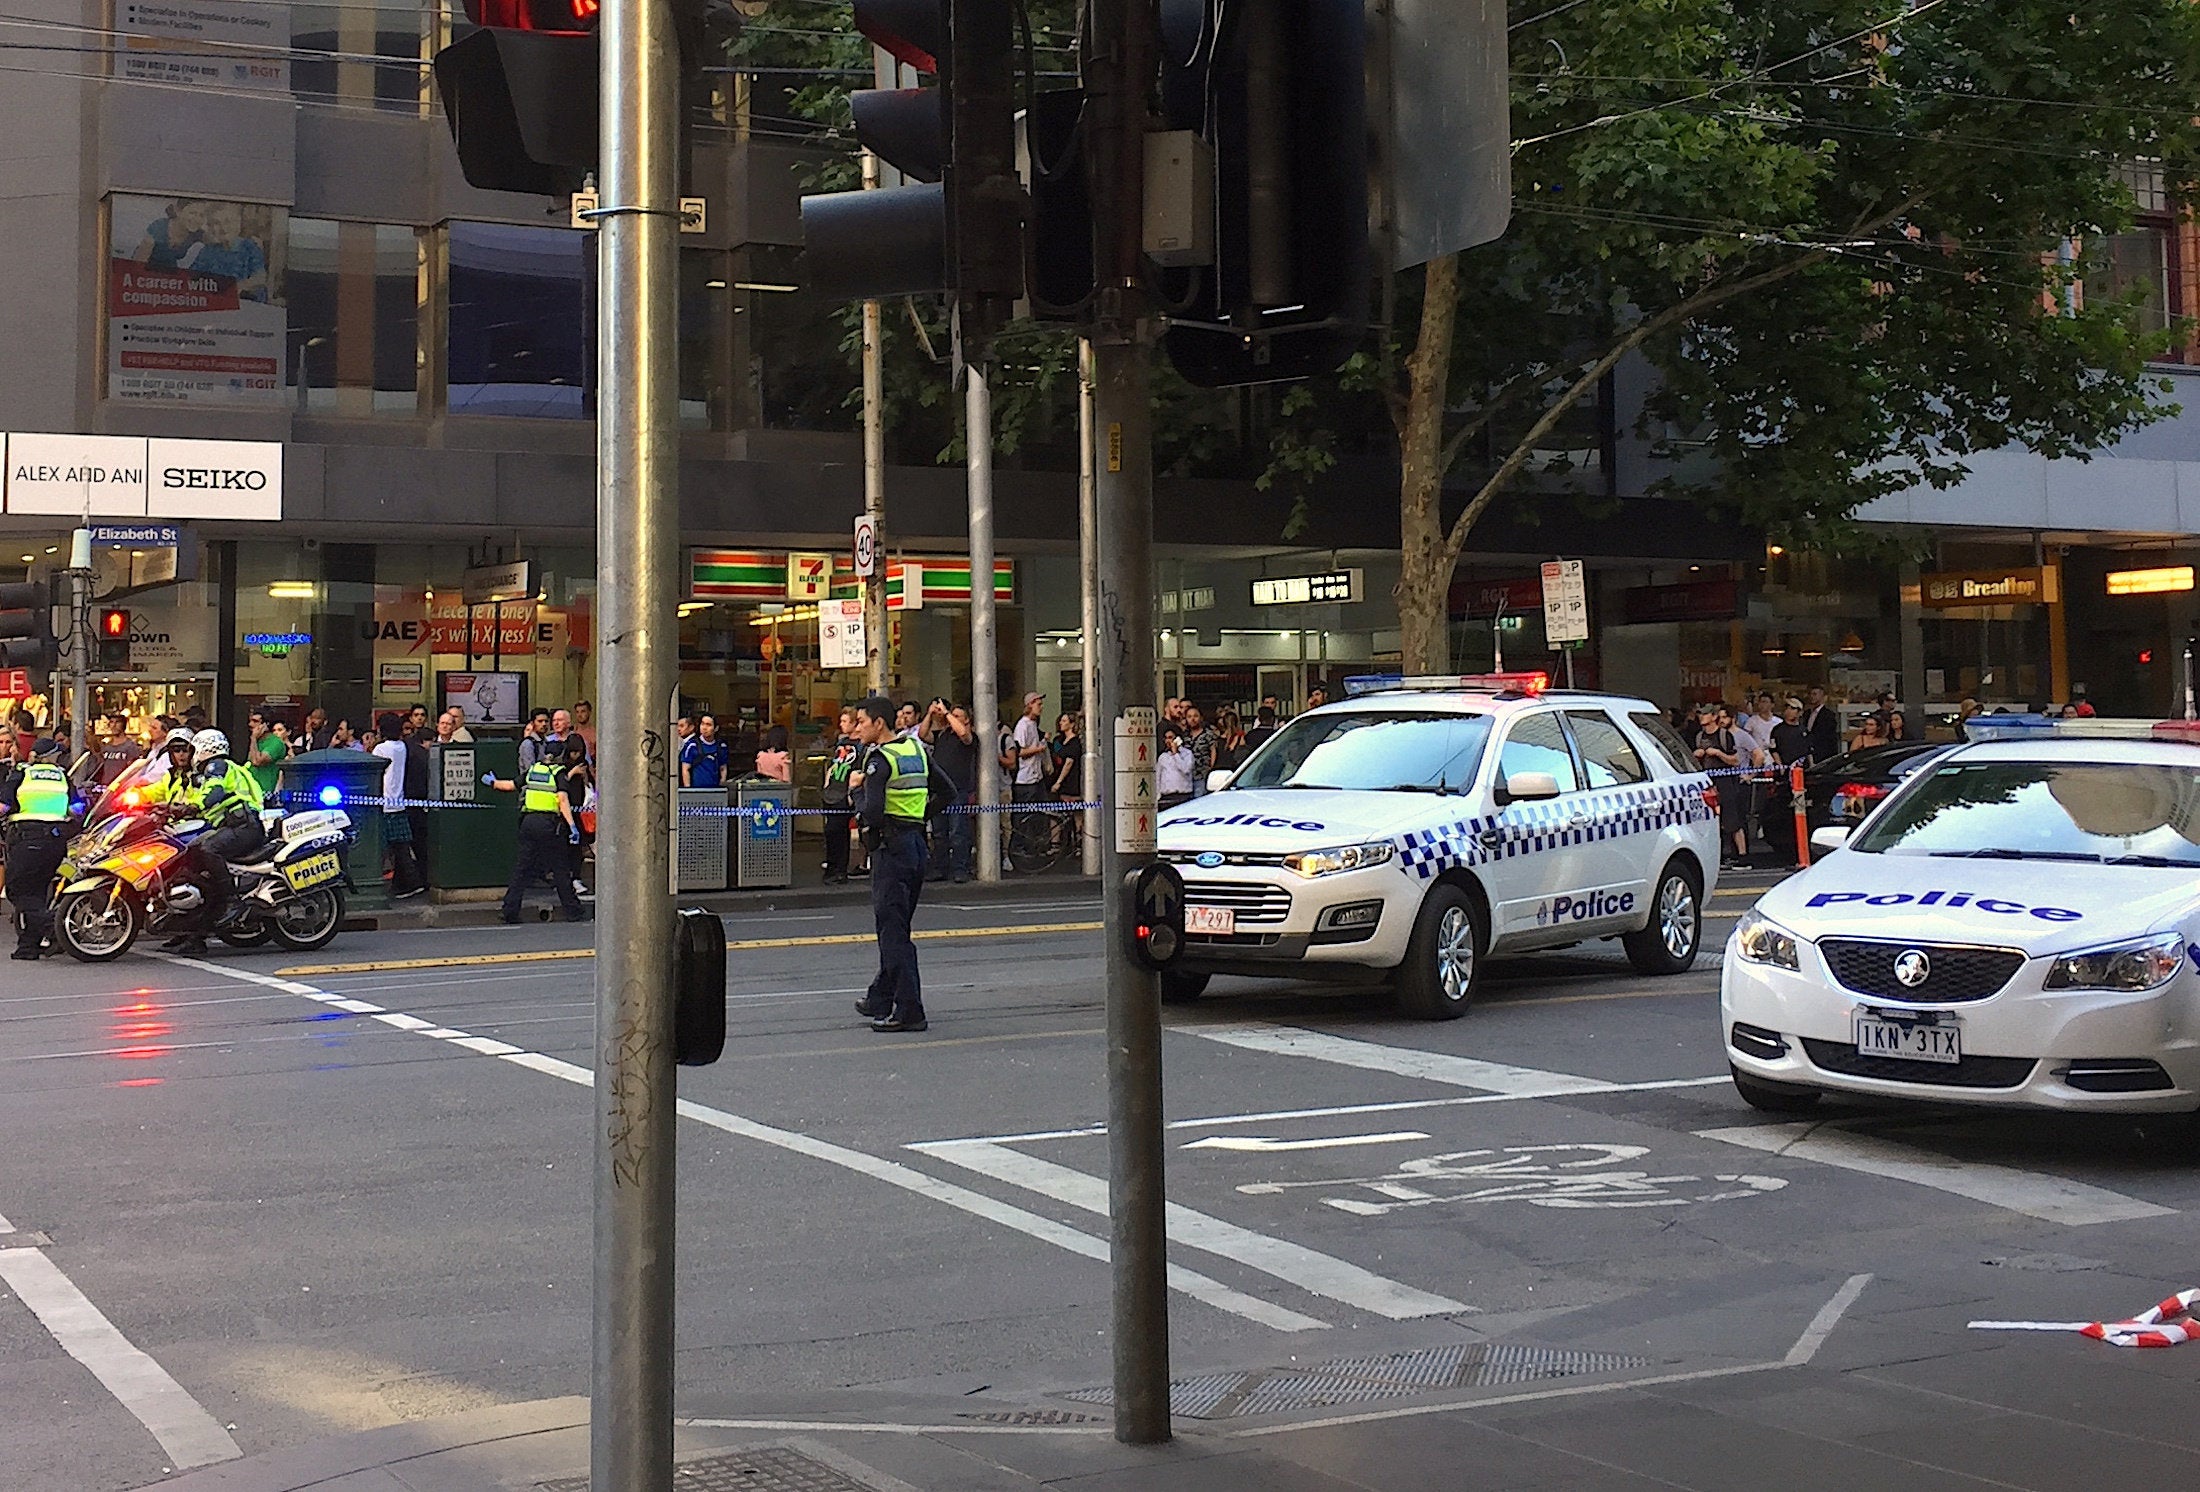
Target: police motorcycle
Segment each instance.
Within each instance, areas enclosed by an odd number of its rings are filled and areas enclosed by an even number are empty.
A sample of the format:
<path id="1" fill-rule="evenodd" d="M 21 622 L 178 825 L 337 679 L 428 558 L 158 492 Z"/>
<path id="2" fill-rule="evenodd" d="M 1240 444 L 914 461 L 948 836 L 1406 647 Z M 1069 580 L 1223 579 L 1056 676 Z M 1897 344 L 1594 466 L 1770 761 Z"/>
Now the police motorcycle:
<path id="1" fill-rule="evenodd" d="M 53 935 L 59 947 L 81 962 L 107 962 L 121 957 L 144 935 L 210 935 L 233 947 L 248 948 L 272 941 L 301 953 L 326 947 L 340 929 L 346 906 L 345 851 L 356 835 L 348 815 L 336 809 L 289 814 L 274 809 L 261 814 L 268 836 L 259 850 L 227 866 L 236 886 L 231 920 L 219 929 L 203 927 L 208 900 L 185 855 L 209 825 L 186 806 L 169 804 L 158 788 L 169 768 L 156 754 L 114 781 L 86 815 L 87 829 L 71 842 L 57 879 Z"/>

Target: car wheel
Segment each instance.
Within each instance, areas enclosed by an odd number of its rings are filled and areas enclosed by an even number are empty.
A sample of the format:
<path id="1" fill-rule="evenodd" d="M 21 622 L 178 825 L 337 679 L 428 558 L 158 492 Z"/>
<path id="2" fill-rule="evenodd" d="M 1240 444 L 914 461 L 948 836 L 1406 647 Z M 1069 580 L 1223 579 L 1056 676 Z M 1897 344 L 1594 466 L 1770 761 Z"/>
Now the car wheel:
<path id="1" fill-rule="evenodd" d="M 1816 1106 L 1822 1096 L 1819 1091 L 1770 1082 L 1746 1075 L 1730 1065 L 1730 1073 L 1739 1096 L 1753 1108 L 1769 1113 L 1790 1114 L 1807 1111 Z"/>
<path id="2" fill-rule="evenodd" d="M 1443 882 L 1431 888 L 1421 909 L 1405 960 L 1398 968 L 1397 1001 L 1406 1013 L 1427 1020 L 1454 1019 L 1466 1013 L 1478 986 L 1487 938 L 1485 916 L 1476 900 L 1459 886 Z"/>
<path id="3" fill-rule="evenodd" d="M 1631 963 L 1640 973 L 1668 975 L 1686 972 L 1695 961 L 1700 946 L 1703 916 L 1700 874 L 1687 861 L 1675 859 L 1662 870 L 1651 899 L 1649 922 L 1642 930 L 1624 935 L 1621 942 Z"/>
<path id="4" fill-rule="evenodd" d="M 1209 973 L 1167 970 L 1160 974 L 1160 994 L 1164 1003 L 1190 1003 L 1198 1000 L 1205 990 L 1211 978 Z"/>

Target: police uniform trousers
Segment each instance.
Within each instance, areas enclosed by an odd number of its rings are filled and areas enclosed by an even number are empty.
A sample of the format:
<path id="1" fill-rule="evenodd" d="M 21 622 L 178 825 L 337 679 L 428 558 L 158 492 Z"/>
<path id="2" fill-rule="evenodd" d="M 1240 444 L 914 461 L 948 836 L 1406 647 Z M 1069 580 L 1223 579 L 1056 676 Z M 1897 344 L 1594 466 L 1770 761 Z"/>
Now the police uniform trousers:
<path id="1" fill-rule="evenodd" d="M 917 952 L 911 936 L 913 917 L 921 896 L 929 858 L 922 826 L 891 823 L 870 857 L 870 891 L 881 966 L 868 991 L 867 1005 L 877 1017 L 897 1014 L 906 1022 L 924 1017 Z"/>
<path id="2" fill-rule="evenodd" d="M 63 860 L 70 835 L 68 825 L 42 821 L 11 824 L 6 834 L 7 897 L 20 916 L 17 950 L 34 953 L 46 942 L 52 927 L 52 883 Z"/>
<path id="3" fill-rule="evenodd" d="M 569 921 L 580 921 L 584 913 L 571 883 L 568 832 L 560 814 L 524 811 L 519 821 L 516 865 L 502 903 L 502 918 L 509 923 L 519 918 L 524 893 L 529 886 L 547 875 L 557 891 L 564 914 Z"/>

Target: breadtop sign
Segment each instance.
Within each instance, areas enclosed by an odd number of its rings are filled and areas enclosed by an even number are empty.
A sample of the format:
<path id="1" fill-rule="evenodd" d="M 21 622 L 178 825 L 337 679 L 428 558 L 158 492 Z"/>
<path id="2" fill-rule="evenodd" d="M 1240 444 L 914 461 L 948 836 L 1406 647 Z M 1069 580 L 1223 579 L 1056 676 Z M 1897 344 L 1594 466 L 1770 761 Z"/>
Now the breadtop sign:
<path id="1" fill-rule="evenodd" d="M 0 510 L 7 514 L 67 518 L 274 521 L 282 517 L 283 447 L 277 442 L 237 441 L 22 432 L 1 435 L 6 480 L 0 486 Z"/>

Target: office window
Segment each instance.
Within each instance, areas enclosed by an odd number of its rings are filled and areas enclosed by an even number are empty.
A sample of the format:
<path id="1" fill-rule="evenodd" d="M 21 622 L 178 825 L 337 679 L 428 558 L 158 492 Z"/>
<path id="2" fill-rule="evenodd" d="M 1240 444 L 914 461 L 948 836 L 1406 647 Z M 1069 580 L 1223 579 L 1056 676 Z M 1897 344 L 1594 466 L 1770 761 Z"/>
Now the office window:
<path id="1" fill-rule="evenodd" d="M 291 390 L 298 410 L 346 416 L 417 414 L 418 358 L 418 235 L 410 227 L 292 218 L 288 222 L 289 369 Z"/>
<path id="2" fill-rule="evenodd" d="M 339 4 L 294 3 L 290 8 L 291 46 L 296 49 L 290 67 L 292 92 L 302 102 L 416 113 L 425 108 L 430 96 L 425 59 L 430 56 L 436 11 L 421 0 L 346 0 Z"/>
<path id="3" fill-rule="evenodd" d="M 455 222 L 448 227 L 448 327 L 446 365 L 448 409 L 451 414 L 580 419 L 594 413 L 588 392 L 593 332 L 593 235 L 572 230 Z"/>

